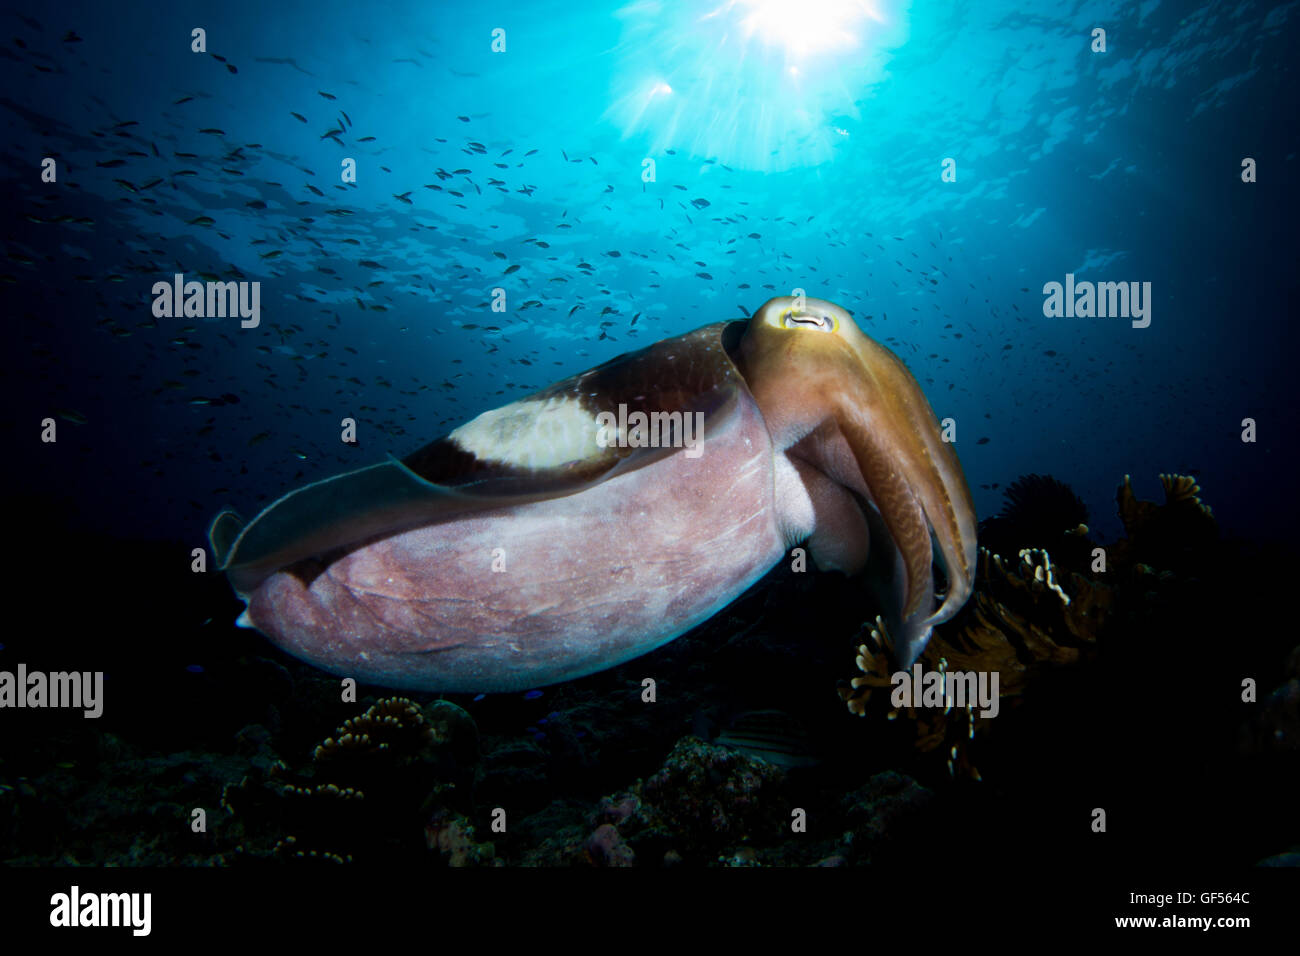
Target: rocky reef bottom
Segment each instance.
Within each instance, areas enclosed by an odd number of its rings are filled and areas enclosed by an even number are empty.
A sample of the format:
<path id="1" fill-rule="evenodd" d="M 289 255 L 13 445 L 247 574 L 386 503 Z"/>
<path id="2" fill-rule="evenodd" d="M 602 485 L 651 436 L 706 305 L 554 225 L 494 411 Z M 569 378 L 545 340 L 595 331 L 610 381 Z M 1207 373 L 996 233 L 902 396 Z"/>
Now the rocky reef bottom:
<path id="1" fill-rule="evenodd" d="M 1005 512 L 985 527 L 975 595 L 961 615 L 938 631 L 922 662 L 925 670 L 999 671 L 998 716 L 981 719 L 977 707 L 901 708 L 891 699 L 892 647 L 854 581 L 780 568 L 713 620 L 652 654 L 590 678 L 522 695 L 399 695 L 363 686 L 352 700 L 338 680 L 280 654 L 255 634 L 232 628 L 233 602 L 217 575 L 191 575 L 175 546 L 115 544 L 121 566 L 136 581 L 149 568 L 158 598 L 120 623 L 107 623 L 129 575 L 109 569 L 79 602 L 54 600 L 54 584 L 33 573 L 28 594 L 52 609 L 44 633 L 17 635 L 0 647 L 0 666 L 106 671 L 104 717 L 35 710 L 8 711 L 0 748 L 0 861 L 8 865 L 242 866 L 319 865 L 642 867 L 917 865 L 959 857 L 1028 865 L 1115 866 L 1127 860 L 1246 865 L 1300 860 L 1300 832 L 1288 797 L 1300 756 L 1300 646 L 1268 616 L 1266 596 L 1287 593 L 1280 550 L 1223 538 L 1191 479 L 1162 475 L 1165 502 L 1140 501 L 1126 477 L 1117 497 L 1126 537 L 1104 545 L 1091 539 L 1078 502 L 1057 482 L 1032 476 L 1013 486 Z"/>

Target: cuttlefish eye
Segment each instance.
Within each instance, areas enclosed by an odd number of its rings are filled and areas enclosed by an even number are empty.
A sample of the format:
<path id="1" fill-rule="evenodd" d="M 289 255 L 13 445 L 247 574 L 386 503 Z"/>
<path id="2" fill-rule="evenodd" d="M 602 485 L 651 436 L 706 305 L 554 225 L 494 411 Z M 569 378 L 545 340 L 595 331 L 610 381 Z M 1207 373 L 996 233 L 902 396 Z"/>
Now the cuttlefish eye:
<path id="1" fill-rule="evenodd" d="M 828 332 L 835 332 L 835 320 L 831 315 L 824 313 L 813 313 L 788 309 L 781 313 L 780 319 L 782 328 L 813 328 Z"/>

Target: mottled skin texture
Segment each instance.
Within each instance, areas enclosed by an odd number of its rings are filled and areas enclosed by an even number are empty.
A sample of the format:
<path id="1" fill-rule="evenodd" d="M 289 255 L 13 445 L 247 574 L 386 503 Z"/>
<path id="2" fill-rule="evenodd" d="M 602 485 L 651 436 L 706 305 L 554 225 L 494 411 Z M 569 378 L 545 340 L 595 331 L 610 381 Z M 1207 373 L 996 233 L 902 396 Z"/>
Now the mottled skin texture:
<path id="1" fill-rule="evenodd" d="M 468 692 L 513 690 L 571 679 L 619 664 L 661 645 L 713 615 L 766 573 L 792 544 L 805 541 L 817 565 L 851 574 L 866 570 L 878 586 L 903 667 L 919 653 L 933 625 L 951 617 L 969 595 L 975 555 L 975 515 L 961 469 L 917 383 L 892 353 L 863 335 L 843 309 L 819 300 L 773 299 L 747 323 L 720 323 L 624 356 L 497 412 L 488 413 L 406 458 L 318 483 L 283 497 L 246 526 L 229 513 L 218 517 L 210 534 L 220 562 L 249 606 L 244 619 L 292 654 L 334 673 L 395 687 Z M 681 449 L 587 448 L 584 423 L 619 404 L 635 410 L 699 412 L 705 416 L 704 443 L 698 458 Z M 937 558 L 947 572 L 947 597 L 936 599 L 932 564 Z"/>
<path id="2" fill-rule="evenodd" d="M 382 539 L 337 559 L 308 586 L 290 571 L 273 574 L 251 595 L 250 621 L 285 649 L 328 670 L 395 687 L 472 692 L 522 689 L 571 679 L 615 665 L 643 653 L 709 618 L 770 568 L 784 551 L 773 502 L 770 440 L 755 406 L 747 402 L 719 433 L 710 434 L 698 459 L 675 453 L 653 467 L 631 471 L 576 494 L 509 508 L 492 509 Z M 494 558 L 503 560 L 505 571 L 493 573 Z"/>

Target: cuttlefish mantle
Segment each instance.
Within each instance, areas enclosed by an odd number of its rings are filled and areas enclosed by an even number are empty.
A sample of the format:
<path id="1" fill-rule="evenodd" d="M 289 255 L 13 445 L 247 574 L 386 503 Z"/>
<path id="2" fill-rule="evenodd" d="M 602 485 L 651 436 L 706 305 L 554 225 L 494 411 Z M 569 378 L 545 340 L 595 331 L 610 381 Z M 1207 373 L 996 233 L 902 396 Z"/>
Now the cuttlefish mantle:
<path id="1" fill-rule="evenodd" d="M 208 534 L 215 556 L 248 608 L 242 618 L 286 651 L 327 671 L 382 685 L 447 692 L 505 691 L 566 681 L 617 665 L 662 645 L 717 613 L 766 573 L 793 546 L 804 542 L 817 566 L 867 578 L 883 604 L 901 667 L 911 666 L 934 626 L 952 617 L 970 595 L 976 548 L 974 507 L 959 463 L 915 379 L 894 354 L 862 333 L 845 309 L 818 299 L 774 298 L 749 320 L 717 323 L 628 354 L 478 417 L 403 459 L 392 459 L 305 486 L 277 500 L 246 524 L 228 510 L 215 518 Z M 687 422 L 701 430 L 687 443 Z"/>

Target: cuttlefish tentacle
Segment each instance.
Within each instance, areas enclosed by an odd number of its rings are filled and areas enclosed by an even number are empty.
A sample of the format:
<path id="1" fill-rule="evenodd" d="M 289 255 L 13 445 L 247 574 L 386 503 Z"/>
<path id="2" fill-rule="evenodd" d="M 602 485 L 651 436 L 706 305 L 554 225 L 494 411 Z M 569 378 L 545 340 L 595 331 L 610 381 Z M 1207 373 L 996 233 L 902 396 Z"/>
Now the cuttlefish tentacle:
<path id="1" fill-rule="evenodd" d="M 975 515 L 959 463 L 914 378 L 890 351 L 862 334 L 847 311 L 819 299 L 770 300 L 747 322 L 718 323 L 625 355 L 502 408 L 491 410 L 405 458 L 330 478 L 282 497 L 246 524 L 230 511 L 215 519 L 209 534 L 218 562 L 249 607 L 243 618 L 289 652 L 329 671 L 396 687 L 467 692 L 521 689 L 580 677 L 644 654 L 714 615 L 763 576 L 790 546 L 804 540 L 819 566 L 859 575 L 880 587 L 901 665 L 914 661 L 934 625 L 950 618 L 970 595 L 975 555 Z M 597 438 L 614 412 L 649 415 L 685 444 L 639 444 L 630 425 L 613 446 Z M 935 596 L 934 564 L 943 566 L 948 588 L 941 604 Z"/>
<path id="2" fill-rule="evenodd" d="M 901 579 L 894 583 L 894 604 L 889 616 L 901 665 L 909 667 L 923 648 L 933 626 L 951 618 L 970 596 L 976 553 L 976 527 L 973 502 L 952 445 L 944 441 L 937 418 L 913 376 L 891 351 L 862 334 L 846 311 L 823 300 L 782 297 L 768 301 L 755 315 L 742 344 L 742 368 L 780 449 L 793 449 L 806 434 L 832 423 L 851 453 L 859 474 L 847 475 L 843 462 L 831 461 L 840 482 L 862 493 L 876 509 L 889 540 L 872 542 L 874 548 L 893 547 Z M 934 608 L 935 543 L 949 585 L 940 607 Z"/>

